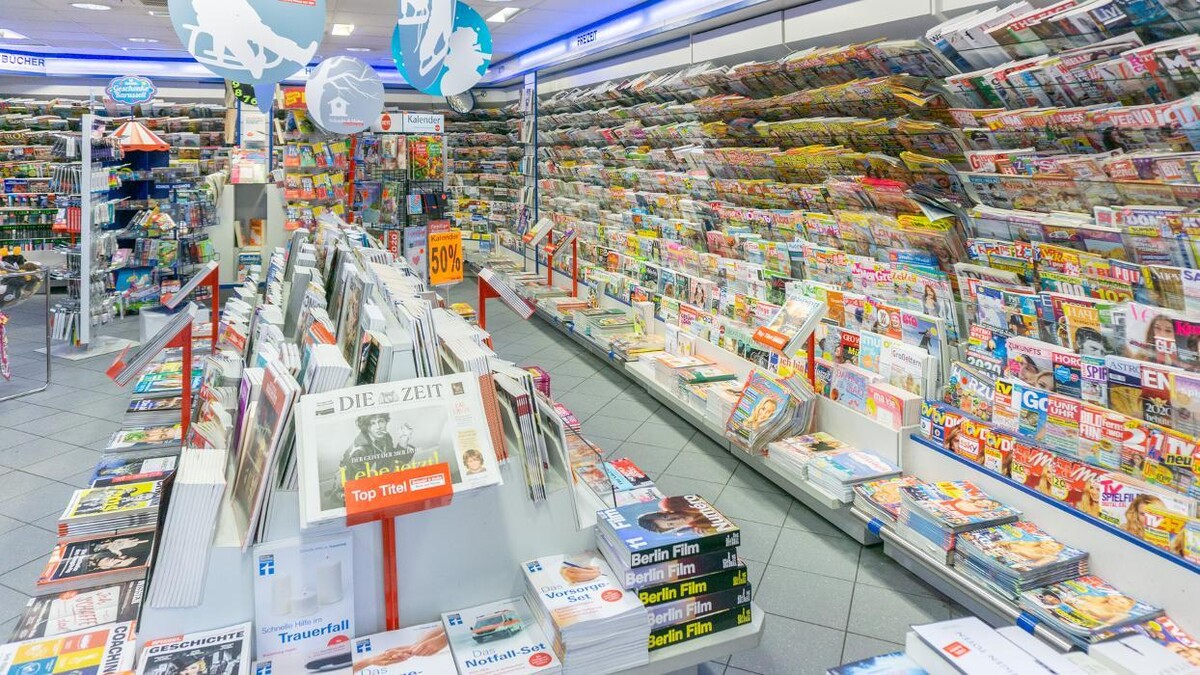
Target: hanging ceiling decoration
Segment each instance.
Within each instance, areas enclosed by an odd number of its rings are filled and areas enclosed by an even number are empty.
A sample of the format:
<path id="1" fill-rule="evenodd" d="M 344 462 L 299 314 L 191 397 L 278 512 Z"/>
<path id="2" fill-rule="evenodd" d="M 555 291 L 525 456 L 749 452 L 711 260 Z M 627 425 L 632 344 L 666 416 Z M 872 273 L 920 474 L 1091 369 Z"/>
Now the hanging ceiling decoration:
<path id="1" fill-rule="evenodd" d="M 490 64 L 493 50 L 491 33 L 483 17 L 467 4 L 458 0 L 401 0 L 399 18 L 393 32 L 392 45 L 393 58 L 400 73 L 415 88 L 430 95 L 449 96 L 466 92 L 483 78 Z"/>

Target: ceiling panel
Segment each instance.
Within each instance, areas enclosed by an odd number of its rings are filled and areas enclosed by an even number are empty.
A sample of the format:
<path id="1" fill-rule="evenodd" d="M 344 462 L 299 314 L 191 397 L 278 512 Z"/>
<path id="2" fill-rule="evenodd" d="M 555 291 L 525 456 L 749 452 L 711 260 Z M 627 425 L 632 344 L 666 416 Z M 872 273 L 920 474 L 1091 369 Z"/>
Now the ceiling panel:
<path id="1" fill-rule="evenodd" d="M 104 54 L 140 54 L 151 48 L 156 56 L 170 55 L 187 56 L 166 17 L 152 16 L 140 0 L 90 0 L 112 6 L 111 11 L 91 11 L 71 7 L 72 0 L 1 0 L 0 27 L 28 36 L 28 41 L 0 41 L 0 46 Z M 590 2 L 579 0 L 466 0 L 486 18 L 506 7 L 522 8 L 509 24 L 491 24 L 494 40 L 493 61 L 498 62 L 518 53 L 639 4 L 646 0 L 606 0 Z M 378 65 L 390 65 L 390 39 L 398 5 L 397 0 L 328 0 L 329 23 L 351 23 L 357 27 L 350 37 L 326 36 L 318 53 L 319 59 L 340 54 L 354 55 Z M 129 37 L 159 40 L 151 44 L 132 42 Z M 346 47 L 366 47 L 370 52 L 349 52 Z"/>

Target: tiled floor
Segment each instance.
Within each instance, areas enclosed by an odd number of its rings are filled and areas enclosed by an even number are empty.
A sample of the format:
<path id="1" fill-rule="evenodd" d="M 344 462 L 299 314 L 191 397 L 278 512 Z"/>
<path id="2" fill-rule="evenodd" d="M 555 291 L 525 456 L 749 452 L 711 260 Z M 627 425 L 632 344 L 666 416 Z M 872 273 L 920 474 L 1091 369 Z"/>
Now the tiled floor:
<path id="1" fill-rule="evenodd" d="M 802 675 L 821 672 L 842 662 L 899 649 L 908 625 L 961 616 L 965 611 L 889 560 L 878 547 L 864 548 L 724 451 L 615 370 L 536 318 L 524 322 L 497 300 L 488 303 L 489 326 L 500 354 L 521 364 L 539 364 L 551 373 L 553 394 L 581 419 L 586 437 L 616 456 L 629 456 L 654 478 L 667 494 L 700 493 L 737 521 L 744 531 L 743 557 L 748 560 L 757 603 L 769 614 L 761 647 L 703 667 L 710 675 L 750 673 Z M 129 397 L 102 374 L 112 360 L 111 355 L 78 362 L 55 360 L 51 387 L 45 392 L 0 404 L 0 641 L 7 636 L 54 542 L 54 525 L 71 491 L 85 481 L 107 438 L 118 426 Z M 31 301 L 11 312 L 9 344 L 15 376 L 38 378 L 40 370 L 41 306 Z M 136 318 L 103 329 L 105 335 L 137 338 Z M 454 290 L 452 300 L 476 303 L 475 285 L 468 281 Z M 31 381 L 0 383 L 0 395 L 28 386 Z"/>

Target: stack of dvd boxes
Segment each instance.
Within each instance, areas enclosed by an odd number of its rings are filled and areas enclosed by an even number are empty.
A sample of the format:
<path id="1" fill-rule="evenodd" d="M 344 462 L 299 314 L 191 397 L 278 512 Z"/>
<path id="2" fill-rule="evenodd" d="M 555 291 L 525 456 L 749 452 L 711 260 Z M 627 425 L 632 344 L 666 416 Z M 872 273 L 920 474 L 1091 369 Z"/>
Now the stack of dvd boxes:
<path id="1" fill-rule="evenodd" d="M 635 590 L 646 607 L 651 627 L 649 649 L 653 651 L 749 623 L 751 619 L 751 590 L 746 569 L 737 554 L 740 538 L 740 529 L 701 496 L 685 495 L 600 511 L 597 515 L 597 546 L 611 567 L 615 578 L 626 590 Z"/>

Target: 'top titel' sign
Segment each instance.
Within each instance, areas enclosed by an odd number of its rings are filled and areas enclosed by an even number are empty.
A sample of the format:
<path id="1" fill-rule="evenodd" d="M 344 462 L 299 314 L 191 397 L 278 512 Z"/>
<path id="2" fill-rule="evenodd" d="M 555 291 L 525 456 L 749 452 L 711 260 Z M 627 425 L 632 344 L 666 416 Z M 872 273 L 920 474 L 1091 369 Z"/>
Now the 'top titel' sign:
<path id="1" fill-rule="evenodd" d="M 112 79 L 106 88 L 106 96 L 111 100 L 117 103 L 127 105 L 137 105 L 151 102 L 157 94 L 157 88 L 150 79 L 140 76 L 125 76 Z"/>

